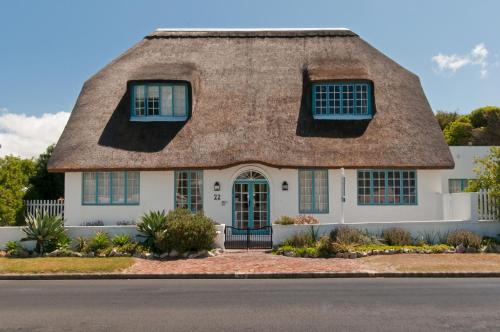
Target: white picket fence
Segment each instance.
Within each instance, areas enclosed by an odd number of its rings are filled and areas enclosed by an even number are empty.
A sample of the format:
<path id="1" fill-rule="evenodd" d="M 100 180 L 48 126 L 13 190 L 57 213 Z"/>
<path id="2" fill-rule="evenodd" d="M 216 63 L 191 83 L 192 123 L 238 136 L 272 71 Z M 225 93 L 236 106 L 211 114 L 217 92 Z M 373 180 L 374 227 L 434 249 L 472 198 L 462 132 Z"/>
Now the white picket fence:
<path id="1" fill-rule="evenodd" d="M 37 213 L 43 213 L 51 215 L 61 215 L 64 219 L 64 199 L 60 199 L 58 200 L 25 200 L 25 215 L 31 214 L 33 215 Z"/>
<path id="2" fill-rule="evenodd" d="M 500 202 L 498 198 L 494 198 L 487 190 L 481 189 L 478 193 L 478 220 L 495 221 L 499 221 L 500 217 Z"/>

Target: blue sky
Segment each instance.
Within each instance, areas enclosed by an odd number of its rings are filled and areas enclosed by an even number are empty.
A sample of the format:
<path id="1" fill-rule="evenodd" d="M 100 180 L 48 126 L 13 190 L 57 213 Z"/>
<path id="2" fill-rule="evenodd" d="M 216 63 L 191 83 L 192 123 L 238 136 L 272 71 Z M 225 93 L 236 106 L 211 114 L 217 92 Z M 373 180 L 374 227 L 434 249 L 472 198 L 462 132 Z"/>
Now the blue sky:
<path id="1" fill-rule="evenodd" d="M 0 135 L 11 129 L 6 128 L 4 114 L 42 117 L 45 112 L 49 122 L 53 113 L 71 111 L 83 82 L 105 65 L 150 32 L 160 27 L 347 27 L 406 68 L 419 75 L 432 108 L 464 113 L 482 105 L 500 105 L 500 28 L 497 22 L 500 11 L 500 1 L 320 1 L 274 1 L 270 0 L 234 1 L 129 1 L 125 0 L 49 1 L 20 1 L 2 1 L 0 13 Z"/>

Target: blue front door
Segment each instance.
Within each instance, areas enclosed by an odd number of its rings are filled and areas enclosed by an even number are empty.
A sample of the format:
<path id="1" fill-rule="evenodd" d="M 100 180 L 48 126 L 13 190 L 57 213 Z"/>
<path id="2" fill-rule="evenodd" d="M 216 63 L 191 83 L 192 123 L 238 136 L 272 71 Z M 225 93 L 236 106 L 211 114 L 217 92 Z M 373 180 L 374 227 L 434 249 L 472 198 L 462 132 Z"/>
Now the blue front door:
<path id="1" fill-rule="evenodd" d="M 233 189 L 233 227 L 241 229 L 256 229 L 261 228 L 270 224 L 269 219 L 269 187 L 266 180 L 258 179 L 237 179 L 234 184 Z"/>

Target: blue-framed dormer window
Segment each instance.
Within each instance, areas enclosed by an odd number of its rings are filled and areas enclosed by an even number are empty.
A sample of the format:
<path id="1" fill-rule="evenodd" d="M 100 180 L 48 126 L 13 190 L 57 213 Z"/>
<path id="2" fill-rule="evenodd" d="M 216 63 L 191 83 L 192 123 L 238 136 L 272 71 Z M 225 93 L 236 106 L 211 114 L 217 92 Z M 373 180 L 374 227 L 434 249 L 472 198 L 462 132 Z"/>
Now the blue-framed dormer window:
<path id="1" fill-rule="evenodd" d="M 314 214 L 327 213 L 329 212 L 328 177 L 328 169 L 299 169 L 299 213 L 309 213 Z"/>
<path id="2" fill-rule="evenodd" d="M 371 119 L 373 115 L 373 108 L 372 85 L 370 81 L 334 81 L 330 82 L 320 82 L 312 84 L 312 111 L 314 119 L 325 120 L 358 120 Z"/>
<path id="3" fill-rule="evenodd" d="M 186 121 L 188 117 L 189 104 L 188 91 L 188 84 L 184 82 L 174 83 L 135 83 L 131 85 L 131 113 L 130 117 L 131 121 Z"/>
<path id="4" fill-rule="evenodd" d="M 128 171 L 124 172 L 86 172 L 82 173 L 82 205 L 138 205 L 140 197 L 140 173 L 136 171 Z"/>
<path id="5" fill-rule="evenodd" d="M 178 208 L 187 209 L 192 212 L 195 213 L 199 212 L 203 210 L 203 173 L 199 170 L 181 170 L 175 172 L 175 207 Z"/>
<path id="6" fill-rule="evenodd" d="M 358 190 L 358 205 L 417 205 L 417 176 L 415 170 L 358 170 L 357 174 Z"/>

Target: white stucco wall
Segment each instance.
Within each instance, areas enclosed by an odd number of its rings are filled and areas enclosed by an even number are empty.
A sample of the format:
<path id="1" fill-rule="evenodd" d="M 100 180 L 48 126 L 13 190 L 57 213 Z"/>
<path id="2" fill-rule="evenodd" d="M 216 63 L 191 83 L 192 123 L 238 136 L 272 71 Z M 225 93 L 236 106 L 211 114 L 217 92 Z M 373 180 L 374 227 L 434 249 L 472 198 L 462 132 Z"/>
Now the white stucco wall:
<path id="1" fill-rule="evenodd" d="M 298 205 L 298 169 L 280 169 L 256 164 L 254 165 L 242 165 L 220 170 L 203 170 L 203 176 L 204 188 L 203 192 L 205 213 L 221 224 L 232 225 L 232 186 L 235 178 L 244 171 L 251 169 L 261 172 L 268 179 L 270 190 L 270 222 L 284 215 L 295 216 L 299 214 Z M 85 206 L 81 204 L 81 172 L 66 173 L 65 198 L 65 216 L 67 225 L 80 225 L 84 222 L 101 220 L 106 225 L 115 225 L 119 221 L 129 221 L 136 220 L 143 214 L 150 210 L 170 210 L 174 208 L 174 171 L 143 171 L 140 175 L 140 204 L 135 206 Z M 351 223 L 440 220 L 443 216 L 441 170 L 417 170 L 417 183 L 418 205 L 402 206 L 357 206 L 357 175 L 356 170 L 346 170 L 346 202 L 344 206 L 345 216 L 345 222 Z M 330 169 L 328 177 L 329 183 L 329 214 L 314 214 L 322 223 L 341 223 L 341 171 L 337 169 Z M 215 193 L 212 188 L 217 180 L 221 186 L 221 191 Z M 289 191 L 282 191 L 282 181 L 288 181 Z M 214 194 L 220 194 L 220 200 L 214 200 Z"/>
<path id="2" fill-rule="evenodd" d="M 450 146 L 450 150 L 452 154 L 455 164 L 454 169 L 448 170 L 444 170 L 442 178 L 443 189 L 445 193 L 449 193 L 449 188 L 448 179 L 473 179 L 477 177 L 473 170 L 476 166 L 475 163 L 475 159 L 483 157 L 489 154 L 490 146 Z"/>
<path id="3" fill-rule="evenodd" d="M 78 226 L 85 222 L 103 221 L 104 225 L 115 225 L 119 221 L 132 221 L 136 220 L 143 214 L 151 210 L 169 210 L 173 208 L 174 200 L 174 173 L 162 171 L 149 171 L 140 173 L 140 205 L 118 206 L 104 206 L 82 205 L 82 173 L 78 172 L 65 173 L 65 225 Z"/>

